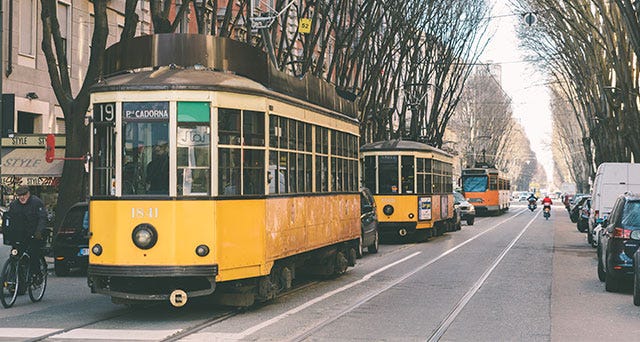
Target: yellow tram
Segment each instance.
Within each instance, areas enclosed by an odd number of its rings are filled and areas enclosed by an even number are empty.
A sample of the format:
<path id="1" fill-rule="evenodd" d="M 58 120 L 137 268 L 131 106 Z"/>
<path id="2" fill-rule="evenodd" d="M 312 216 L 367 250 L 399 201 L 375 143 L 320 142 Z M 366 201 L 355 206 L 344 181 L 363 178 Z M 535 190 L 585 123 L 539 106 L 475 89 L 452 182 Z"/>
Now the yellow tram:
<path id="1" fill-rule="evenodd" d="M 397 140 L 376 142 L 364 145 L 360 148 L 364 186 L 373 192 L 377 205 L 380 233 L 383 238 L 413 236 L 419 241 L 427 241 L 430 237 L 441 235 L 446 231 L 459 229 L 455 219 L 452 176 L 452 156 L 441 150 L 419 142 Z"/>
<path id="2" fill-rule="evenodd" d="M 299 272 L 324 275 L 340 274 L 355 263 L 355 255 L 360 233 L 360 214 L 358 184 L 358 125 L 354 103 L 336 95 L 335 89 L 319 79 L 289 77 L 275 70 L 261 51 L 231 40 L 203 35 L 171 35 L 141 37 L 117 44 L 107 50 L 107 70 L 120 73 L 100 81 L 92 90 L 92 154 L 90 200 L 90 261 L 88 276 L 91 291 L 108 295 L 118 303 L 169 299 L 174 306 L 182 306 L 188 298 L 215 294 L 220 303 L 241 306 L 272 298 L 280 291 L 288 289 Z M 126 52 L 134 47 L 140 60 L 126 59 Z"/>

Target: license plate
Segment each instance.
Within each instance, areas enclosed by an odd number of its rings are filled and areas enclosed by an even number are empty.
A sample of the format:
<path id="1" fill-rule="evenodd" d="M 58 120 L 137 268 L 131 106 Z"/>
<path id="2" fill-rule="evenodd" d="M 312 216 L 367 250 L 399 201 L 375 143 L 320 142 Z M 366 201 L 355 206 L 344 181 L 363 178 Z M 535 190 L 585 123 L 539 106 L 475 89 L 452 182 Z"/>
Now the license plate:
<path id="1" fill-rule="evenodd" d="M 89 254 L 89 249 L 87 248 L 81 248 L 78 254 L 78 256 L 88 256 Z"/>

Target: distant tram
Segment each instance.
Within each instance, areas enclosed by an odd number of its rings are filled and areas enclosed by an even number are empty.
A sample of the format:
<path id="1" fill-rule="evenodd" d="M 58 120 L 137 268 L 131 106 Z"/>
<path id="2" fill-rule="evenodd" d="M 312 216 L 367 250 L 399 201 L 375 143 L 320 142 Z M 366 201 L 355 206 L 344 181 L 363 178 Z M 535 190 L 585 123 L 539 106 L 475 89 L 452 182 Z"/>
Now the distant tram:
<path id="1" fill-rule="evenodd" d="M 505 177 L 500 171 L 494 168 L 468 168 L 462 170 L 462 191 L 469 202 L 475 206 L 477 213 L 495 214 L 509 209 L 510 191 L 510 180 Z"/>
<path id="2" fill-rule="evenodd" d="M 458 229 L 454 215 L 454 207 L 452 173 L 452 156 L 441 150 L 419 142 L 395 140 L 396 141 L 382 141 L 363 145 L 360 149 L 362 161 L 364 186 L 372 191 L 377 205 L 380 233 L 381 237 L 398 237 L 413 236 L 419 241 L 427 241 L 430 237 L 442 235 L 446 231 Z"/>
<path id="3" fill-rule="evenodd" d="M 360 235 L 360 198 L 358 186 L 358 146 L 359 126 L 354 103 L 336 95 L 335 88 L 316 78 L 293 78 L 276 71 L 261 51 L 232 40 L 201 35 L 171 35 L 142 36 L 112 47 L 106 52 L 111 71 L 121 71 L 94 86 L 92 93 L 92 155 L 90 201 L 90 259 L 88 281 L 92 291 L 110 296 L 115 303 L 169 300 L 174 306 L 182 306 L 190 298 L 215 294 L 218 303 L 243 306 L 273 298 L 279 292 L 290 288 L 297 275 L 304 273 L 328 276 L 338 275 L 354 264 Z M 134 48 L 140 60 L 126 58 Z"/>

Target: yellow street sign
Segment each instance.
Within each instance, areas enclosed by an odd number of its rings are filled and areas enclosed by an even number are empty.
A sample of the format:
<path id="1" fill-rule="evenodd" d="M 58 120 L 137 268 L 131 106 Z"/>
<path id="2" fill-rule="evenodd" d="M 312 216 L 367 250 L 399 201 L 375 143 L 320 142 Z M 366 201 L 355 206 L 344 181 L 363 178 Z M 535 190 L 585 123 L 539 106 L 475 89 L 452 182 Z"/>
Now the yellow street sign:
<path id="1" fill-rule="evenodd" d="M 311 32 L 311 28 L 312 20 L 309 18 L 300 18 L 299 23 L 298 30 L 300 33 L 307 34 Z"/>

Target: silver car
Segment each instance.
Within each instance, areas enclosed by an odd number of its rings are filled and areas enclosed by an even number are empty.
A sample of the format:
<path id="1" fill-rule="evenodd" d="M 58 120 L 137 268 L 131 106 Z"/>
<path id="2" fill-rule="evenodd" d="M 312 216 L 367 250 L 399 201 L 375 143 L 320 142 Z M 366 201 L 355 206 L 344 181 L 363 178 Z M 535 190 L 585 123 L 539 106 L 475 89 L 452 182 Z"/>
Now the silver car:
<path id="1" fill-rule="evenodd" d="M 473 225 L 475 220 L 475 208 L 472 204 L 468 202 L 462 194 L 454 190 L 454 205 L 459 211 L 460 219 L 466 221 L 467 225 Z"/>

